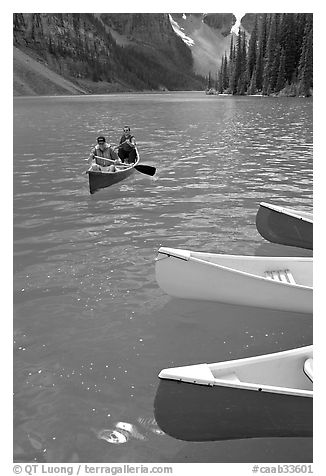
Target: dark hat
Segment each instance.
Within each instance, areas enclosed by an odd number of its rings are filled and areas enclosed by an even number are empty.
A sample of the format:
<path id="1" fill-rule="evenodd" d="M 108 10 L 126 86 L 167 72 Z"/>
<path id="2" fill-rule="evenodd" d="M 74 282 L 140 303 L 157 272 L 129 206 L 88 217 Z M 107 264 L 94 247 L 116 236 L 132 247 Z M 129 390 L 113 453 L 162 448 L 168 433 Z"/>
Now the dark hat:
<path id="1" fill-rule="evenodd" d="M 97 138 L 98 143 L 101 139 L 102 140 L 105 142 L 106 140 L 104 136 L 100 136 L 98 137 Z"/>

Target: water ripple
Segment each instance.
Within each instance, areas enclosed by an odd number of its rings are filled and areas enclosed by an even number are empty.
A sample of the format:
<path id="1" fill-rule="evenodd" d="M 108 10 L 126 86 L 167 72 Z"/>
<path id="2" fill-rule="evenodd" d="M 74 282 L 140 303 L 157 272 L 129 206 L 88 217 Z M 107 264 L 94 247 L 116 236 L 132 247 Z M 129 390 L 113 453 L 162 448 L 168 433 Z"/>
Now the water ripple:
<path id="1" fill-rule="evenodd" d="M 95 461 L 169 461 L 187 445 L 162 436 L 151 415 L 158 370 L 168 366 L 233 357 L 275 350 L 275 344 L 284 348 L 308 344 L 313 324 L 302 319 L 251 309 L 249 313 L 231 306 L 172 300 L 161 291 L 155 281 L 154 259 L 161 245 L 206 251 L 241 254 L 282 254 L 299 252 L 265 242 L 256 230 L 255 218 L 260 200 L 309 211 L 312 206 L 312 101 L 295 98 L 238 98 L 218 96 L 210 99 L 201 93 L 170 93 L 166 95 L 122 95 L 63 98 L 25 98 L 15 101 L 14 120 L 15 135 L 14 152 L 14 230 L 15 382 L 15 455 L 19 461 L 58 462 Z M 104 133 L 116 143 L 124 123 L 130 124 L 137 139 L 142 162 L 158 167 L 154 179 L 138 172 L 124 182 L 90 195 L 85 160 L 97 134 Z M 237 452 L 226 444 L 229 453 L 237 462 Z M 251 460 L 259 458 L 254 441 Z M 216 462 L 215 445 L 212 458 Z"/>

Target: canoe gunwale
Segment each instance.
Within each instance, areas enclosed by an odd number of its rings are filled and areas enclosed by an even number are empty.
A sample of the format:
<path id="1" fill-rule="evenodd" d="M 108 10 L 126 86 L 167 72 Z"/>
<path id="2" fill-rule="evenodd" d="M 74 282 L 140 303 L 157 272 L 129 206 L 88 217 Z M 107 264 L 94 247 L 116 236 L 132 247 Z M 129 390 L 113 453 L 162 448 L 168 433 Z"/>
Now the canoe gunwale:
<path id="1" fill-rule="evenodd" d="M 199 381 L 195 379 L 192 379 L 185 377 L 176 378 L 160 376 L 163 371 L 158 375 L 161 380 L 166 380 L 185 383 L 192 385 L 200 385 L 206 387 L 223 387 L 253 391 L 285 395 L 294 396 L 298 396 L 302 397 L 313 398 L 313 390 L 302 390 L 288 387 L 270 386 L 263 384 L 254 384 L 247 382 L 243 382 L 237 383 L 226 380 L 220 379 L 214 379 L 210 381 L 205 382 L 204 380 Z"/>
<path id="2" fill-rule="evenodd" d="M 155 259 L 155 261 L 159 261 L 162 259 L 171 258 L 171 257 L 185 261 L 189 261 L 191 257 L 191 252 L 190 252 L 187 250 L 181 250 L 185 252 L 186 253 L 177 253 L 177 250 L 172 250 L 175 252 L 161 251 L 162 249 L 161 247 L 158 251 L 158 255 Z"/>
<path id="3" fill-rule="evenodd" d="M 279 206 L 266 203 L 267 202 L 261 202 L 259 207 L 262 207 L 274 212 L 284 215 L 288 215 L 299 220 L 301 220 L 305 222 L 313 224 L 313 220 L 312 213 L 303 211 L 304 215 L 308 214 L 311 215 L 311 218 L 306 217 L 308 216 L 303 216 L 295 210 L 284 207 Z"/>

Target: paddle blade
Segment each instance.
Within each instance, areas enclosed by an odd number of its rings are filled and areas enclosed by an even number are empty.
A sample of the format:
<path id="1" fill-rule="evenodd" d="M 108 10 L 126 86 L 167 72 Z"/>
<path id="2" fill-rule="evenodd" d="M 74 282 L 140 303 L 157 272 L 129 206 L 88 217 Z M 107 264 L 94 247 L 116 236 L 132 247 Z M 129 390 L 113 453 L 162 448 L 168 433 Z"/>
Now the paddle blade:
<path id="1" fill-rule="evenodd" d="M 146 174 L 152 176 L 156 173 L 156 168 L 152 166 L 141 164 L 139 164 L 134 167 L 138 172 Z"/>

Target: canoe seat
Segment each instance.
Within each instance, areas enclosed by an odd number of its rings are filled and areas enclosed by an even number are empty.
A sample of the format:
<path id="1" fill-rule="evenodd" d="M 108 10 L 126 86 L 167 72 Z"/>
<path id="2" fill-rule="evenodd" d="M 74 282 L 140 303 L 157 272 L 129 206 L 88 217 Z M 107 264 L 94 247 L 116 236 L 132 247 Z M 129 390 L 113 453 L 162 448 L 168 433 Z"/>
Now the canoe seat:
<path id="1" fill-rule="evenodd" d="M 292 284 L 296 284 L 292 274 L 290 270 L 286 269 L 284 270 L 277 270 L 265 271 L 264 276 L 265 278 L 274 280 L 286 283 Z"/>
<path id="2" fill-rule="evenodd" d="M 313 382 L 313 358 L 309 358 L 305 360 L 303 368 L 304 372 L 311 381 Z"/>
<path id="3" fill-rule="evenodd" d="M 240 383 L 240 379 L 238 377 L 235 373 L 230 373 L 223 375 L 219 375 L 219 377 L 217 378 L 228 381 L 231 383 L 232 382 L 236 383 Z"/>

